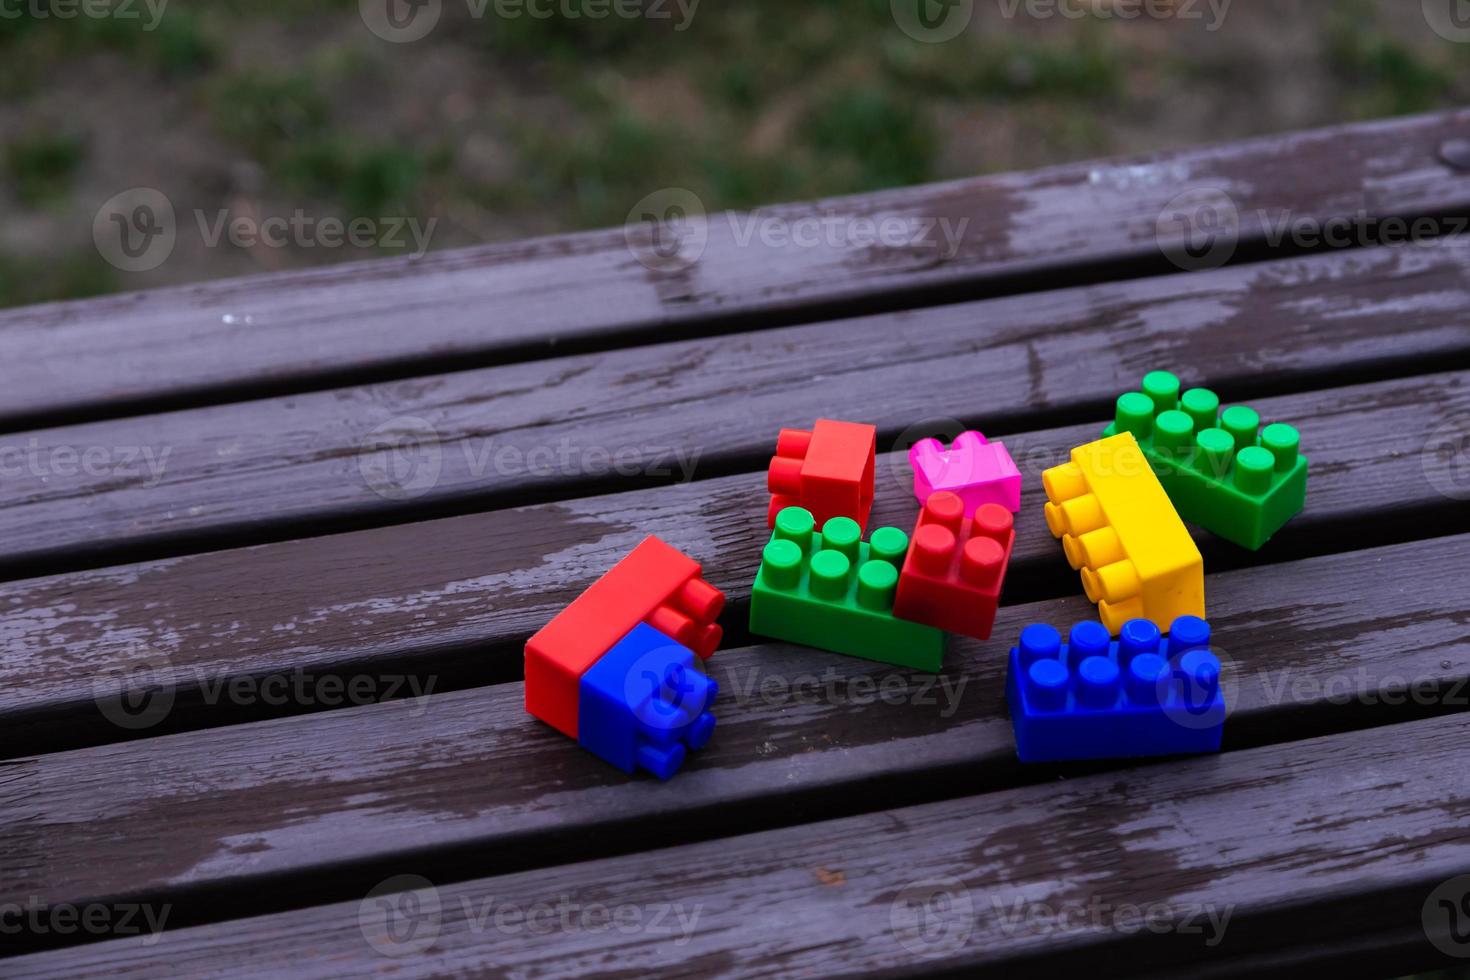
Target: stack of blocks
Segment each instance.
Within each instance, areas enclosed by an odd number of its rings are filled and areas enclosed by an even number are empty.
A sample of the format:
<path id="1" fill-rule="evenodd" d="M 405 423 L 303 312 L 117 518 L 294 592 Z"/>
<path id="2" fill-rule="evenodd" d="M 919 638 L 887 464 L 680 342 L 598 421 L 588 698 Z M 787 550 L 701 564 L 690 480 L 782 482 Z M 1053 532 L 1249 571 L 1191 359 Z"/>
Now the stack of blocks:
<path id="1" fill-rule="evenodd" d="M 525 651 L 525 693 L 527 710 L 627 773 L 642 768 L 665 780 L 681 766 L 687 751 L 701 749 L 712 733 L 715 718 L 707 709 L 719 688 L 696 667 L 715 651 L 722 634 L 715 621 L 724 605 L 724 594 L 701 579 L 699 564 L 651 535 L 528 640 Z"/>
<path id="2" fill-rule="evenodd" d="M 1278 422 L 1262 429 L 1257 412 L 1241 405 L 1220 411 L 1219 398 L 1203 387 L 1181 393 L 1177 376 L 1158 370 L 1145 376 L 1140 391 L 1122 394 L 1102 439 L 1073 449 L 1068 462 L 1043 471 L 1044 517 L 1102 621 L 1074 625 L 1065 644 L 1051 625 L 1028 625 L 1010 652 L 1006 691 L 1021 761 L 1034 762 L 1208 752 L 1220 747 L 1226 705 L 1205 614 L 1202 556 L 1182 521 L 1189 520 L 1238 545 L 1256 550 L 1304 505 L 1307 464 L 1294 429 Z M 1021 474 L 1003 445 L 965 431 L 949 445 L 922 439 L 909 453 L 920 511 L 912 537 L 895 527 L 879 527 L 863 540 L 875 496 L 876 428 L 820 418 L 810 430 L 782 429 L 768 471 L 770 539 L 763 549 L 751 596 L 751 633 L 930 672 L 941 669 L 946 632 L 988 640 L 1016 538 L 1012 515 L 1020 510 Z M 702 580 L 698 563 L 650 536 L 526 643 L 526 709 L 627 773 L 642 769 L 666 780 L 712 736 L 717 685 L 699 667 L 719 644 L 723 593 Z"/>

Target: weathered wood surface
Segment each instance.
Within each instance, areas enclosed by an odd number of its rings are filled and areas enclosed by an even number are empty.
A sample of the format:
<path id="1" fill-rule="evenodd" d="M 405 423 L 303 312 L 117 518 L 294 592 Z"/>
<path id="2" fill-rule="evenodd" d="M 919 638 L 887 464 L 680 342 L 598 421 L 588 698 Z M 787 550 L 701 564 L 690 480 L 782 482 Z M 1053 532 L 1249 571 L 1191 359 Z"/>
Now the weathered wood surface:
<path id="1" fill-rule="evenodd" d="M 221 687 L 241 678 L 288 678 L 295 674 L 436 677 L 449 687 L 519 678 L 521 642 L 647 533 L 657 534 L 704 562 L 705 572 L 732 600 L 725 621 L 733 639 L 741 637 L 752 562 L 766 536 L 763 474 L 747 474 L 660 488 L 0 584 L 0 731 L 7 733 L 0 757 L 133 735 L 100 715 L 95 697 L 121 684 L 163 686 L 172 699 L 166 721 L 182 727 L 219 723 Z M 1435 453 L 1435 432 L 1464 431 L 1470 417 L 1470 372 L 1461 371 L 1256 400 L 1264 416 L 1298 424 L 1312 465 L 1307 508 L 1258 556 L 1204 542 L 1211 568 L 1420 535 L 1427 525 L 1442 533 L 1468 529 L 1463 499 L 1469 494 Z M 1076 593 L 1077 581 L 1042 522 L 1040 471 L 1098 432 L 1101 421 L 1007 437 L 1006 442 L 1027 477 L 1006 601 Z M 917 510 L 903 453 L 883 459 L 874 522 L 911 528 Z M 231 719 L 267 713 L 271 706 L 258 701 Z M 312 709 L 298 698 L 290 686 L 285 704 Z M 387 695 L 393 681 L 379 681 L 374 690 Z"/>
<path id="2" fill-rule="evenodd" d="M 25 364 L 0 387 L 0 428 L 18 429 L 42 420 L 69 420 L 393 376 L 406 376 L 582 349 L 882 309 L 903 309 L 940 301 L 1173 270 L 1160 246 L 1185 241 L 1193 214 L 1209 212 L 1195 227 L 1239 227 L 1239 254 L 1260 252 L 1284 220 L 1457 214 L 1470 207 L 1470 180 L 1440 157 L 1441 144 L 1470 133 L 1470 115 L 1463 111 L 1338 127 L 1126 160 L 1091 162 L 760 210 L 758 228 L 745 216 L 712 215 L 705 235 L 687 238 L 674 269 L 654 272 L 638 262 L 648 229 L 604 231 L 71 302 L 0 312 L 0 364 Z M 902 228 L 875 241 L 871 224 L 896 221 Z M 193 217 L 179 214 L 186 234 Z"/>
<path id="3" fill-rule="evenodd" d="M 343 975 L 446 976 L 489 972 L 525 976 L 634 975 L 811 976 L 988 968 L 999 975 L 1051 975 L 1081 968 L 1093 975 L 1129 975 L 1314 943 L 1327 944 L 1414 927 L 1435 888 L 1470 869 L 1470 781 L 1459 750 L 1470 733 L 1470 716 L 1461 714 L 1184 761 L 1169 762 L 642 853 L 420 889 L 418 903 L 357 897 L 337 904 L 165 933 L 151 949 L 136 937 L 8 961 L 8 975 L 331 976 Z M 614 908 L 637 909 L 636 928 L 608 928 Z M 524 916 L 541 902 L 555 911 L 528 919 Z"/>
<path id="4" fill-rule="evenodd" d="M 18 575 L 137 559 L 427 516 L 718 475 L 764 465 L 775 429 L 824 416 L 874 421 L 888 440 L 919 420 L 953 415 L 993 434 L 1097 416 L 1148 370 L 1161 365 L 1197 365 L 1198 377 L 1235 399 L 1362 376 L 1464 365 L 1470 354 L 1470 239 L 1446 244 L 1355 252 L 1005 299 L 547 360 L 403 381 L 0 436 L 6 459 L 40 460 L 0 483 L 0 572 Z"/>
<path id="5" fill-rule="evenodd" d="M 1002 609 L 993 640 L 954 642 L 939 679 L 781 643 L 721 651 L 709 664 L 721 687 L 717 738 L 671 783 L 626 778 L 524 713 L 520 683 L 0 762 L 0 905 L 38 895 L 46 903 L 174 901 L 179 918 L 216 915 L 249 894 L 249 911 L 342 897 L 393 866 L 435 870 L 462 877 L 746 830 L 892 805 L 1047 777 L 1050 771 L 1017 764 L 1003 691 L 1006 643 L 1029 621 L 1067 624 L 1093 615 L 1081 596 Z M 1463 581 L 1470 572 L 1470 534 L 1211 575 L 1209 599 L 1231 707 L 1226 749 L 1462 709 L 1470 699 L 1470 637 L 1466 636 Z"/>

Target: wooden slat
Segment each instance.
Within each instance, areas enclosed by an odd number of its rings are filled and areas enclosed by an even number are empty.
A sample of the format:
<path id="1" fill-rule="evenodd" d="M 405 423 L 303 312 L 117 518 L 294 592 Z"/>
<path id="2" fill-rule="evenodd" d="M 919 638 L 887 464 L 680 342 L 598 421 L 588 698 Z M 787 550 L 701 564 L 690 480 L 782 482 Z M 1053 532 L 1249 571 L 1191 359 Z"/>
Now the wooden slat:
<path id="1" fill-rule="evenodd" d="M 207 704 L 182 721 L 208 692 L 243 676 L 290 676 L 295 671 L 439 676 L 444 685 L 518 678 L 521 642 L 647 533 L 657 534 L 704 562 L 706 575 L 732 599 L 726 626 L 738 637 L 755 556 L 766 536 L 764 480 L 758 473 L 669 487 L 0 584 L 0 723 L 6 755 L 127 736 L 99 713 L 93 691 L 115 673 L 178 690 L 169 718 L 182 724 L 219 724 L 221 708 Z M 1288 419 L 1299 425 L 1312 467 L 1307 508 L 1258 557 L 1270 561 L 1291 550 L 1414 535 L 1424 526 L 1464 531 L 1464 509 L 1426 474 L 1443 476 L 1426 448 L 1427 435 L 1470 416 L 1470 372 L 1454 372 L 1256 401 L 1266 418 Z M 1040 471 L 1098 432 L 1100 422 L 1008 437 L 1026 480 L 1007 595 L 1014 603 L 1043 580 L 1049 595 L 1075 593 L 1078 583 L 1041 521 Z M 882 459 L 874 522 L 911 528 L 917 508 L 902 478 L 907 463 L 901 453 Z M 1244 551 L 1205 544 L 1212 570 L 1247 559 Z"/>
<path id="2" fill-rule="evenodd" d="M 1003 693 L 1004 649 L 1027 621 L 1067 624 L 1092 614 L 1080 595 L 1002 610 L 992 642 L 955 642 L 939 679 L 781 643 L 722 651 L 709 664 L 721 686 L 716 739 L 669 784 L 623 776 L 523 712 L 521 684 L 513 684 L 22 759 L 0 765 L 0 906 L 34 896 L 46 904 L 176 900 L 181 919 L 248 895 L 253 909 L 340 895 L 370 871 L 411 863 L 459 877 L 649 845 L 828 815 L 1050 775 L 1016 763 Z M 1470 572 L 1470 534 L 1214 575 L 1210 580 L 1210 614 L 1227 677 L 1227 748 L 1456 709 L 1470 682 L 1470 640 L 1464 632 L 1463 581 Z"/>
<path id="3" fill-rule="evenodd" d="M 124 560 L 469 509 L 710 475 L 764 464 L 778 427 L 824 416 L 875 421 L 886 436 L 933 416 L 959 416 L 995 433 L 1098 413 L 1153 366 L 1179 365 L 1236 399 L 1276 386 L 1438 364 L 1457 365 L 1470 355 L 1470 239 L 1447 244 L 1350 253 L 860 319 L 646 347 L 0 437 L 0 451 L 14 475 L 0 482 L 0 570 L 18 574 Z M 406 451 L 414 466 L 385 481 L 377 475 L 406 457 L 375 440 L 428 431 L 432 455 Z M 643 475 L 616 476 L 616 465 Z"/>
<path id="4" fill-rule="evenodd" d="M 855 221 L 895 219 L 918 224 L 904 244 L 874 246 L 843 230 L 814 248 L 751 237 L 747 219 L 716 215 L 708 224 L 708 244 L 688 269 L 657 274 L 637 263 L 621 229 L 56 304 L 0 312 L 0 363 L 25 364 L 0 391 L 0 427 L 14 429 L 39 419 L 70 419 L 290 388 L 319 387 L 355 379 L 546 355 L 567 347 L 616 346 L 634 340 L 881 309 L 1171 269 L 1159 247 L 1160 218 L 1181 193 L 1211 189 L 1232 198 L 1240 221 L 1242 253 L 1255 249 L 1282 219 L 1461 213 L 1470 203 L 1470 181 L 1438 158 L 1443 141 L 1465 135 L 1470 113 L 1454 112 L 1334 128 L 1125 160 L 1083 163 L 763 210 L 773 224 L 820 217 L 824 228 L 853 229 Z M 959 233 L 958 250 L 924 227 L 941 220 Z M 1165 236 L 1181 235 L 1165 220 Z"/>
<path id="5" fill-rule="evenodd" d="M 1177 761 L 614 858 L 433 887 L 434 904 L 393 904 L 387 918 L 364 891 L 338 904 L 166 933 L 150 947 L 137 937 L 6 961 L 7 976 L 115 976 L 126 970 L 172 976 L 475 975 L 488 972 L 540 976 L 621 975 L 821 976 L 968 968 L 1004 975 L 1055 975 L 1068 968 L 1094 975 L 1129 975 L 1288 948 L 1409 931 L 1440 883 L 1470 871 L 1470 783 L 1459 750 L 1470 733 L 1470 716 L 1460 714 L 1192 760 Z M 636 909 L 642 928 L 617 930 L 582 914 L 607 916 L 615 908 Z M 379 952 L 416 939 L 430 938 L 415 955 L 388 957 Z M 555 911 L 519 920 L 542 902 Z M 533 935 L 527 921 L 549 927 Z"/>

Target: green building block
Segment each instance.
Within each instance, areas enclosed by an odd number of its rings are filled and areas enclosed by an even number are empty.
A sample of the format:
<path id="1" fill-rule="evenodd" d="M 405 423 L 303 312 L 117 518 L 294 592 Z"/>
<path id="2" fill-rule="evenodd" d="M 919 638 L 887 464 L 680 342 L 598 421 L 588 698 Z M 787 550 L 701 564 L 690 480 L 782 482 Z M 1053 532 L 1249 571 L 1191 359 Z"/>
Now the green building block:
<path id="1" fill-rule="evenodd" d="M 941 669 L 945 637 L 940 629 L 896 618 L 892 612 L 899 574 L 908 546 L 908 535 L 894 527 L 874 529 L 868 542 L 862 542 L 859 524 L 847 517 L 833 517 L 817 533 L 812 513 L 794 505 L 778 512 L 772 538 L 765 547 L 753 588 L 750 612 L 750 632 L 849 655 L 932 672 Z"/>
<path id="2" fill-rule="evenodd" d="M 1209 389 L 1195 388 L 1180 393 L 1180 379 L 1166 371 L 1153 371 L 1144 377 L 1141 391 L 1125 393 L 1117 401 L 1115 421 L 1104 430 L 1105 438 L 1125 430 L 1133 432 L 1180 517 L 1242 547 L 1257 550 L 1304 505 L 1309 460 L 1299 453 L 1299 435 L 1293 427 L 1278 422 L 1261 429 L 1259 414 L 1246 406 L 1232 406 L 1221 412 L 1218 397 Z"/>

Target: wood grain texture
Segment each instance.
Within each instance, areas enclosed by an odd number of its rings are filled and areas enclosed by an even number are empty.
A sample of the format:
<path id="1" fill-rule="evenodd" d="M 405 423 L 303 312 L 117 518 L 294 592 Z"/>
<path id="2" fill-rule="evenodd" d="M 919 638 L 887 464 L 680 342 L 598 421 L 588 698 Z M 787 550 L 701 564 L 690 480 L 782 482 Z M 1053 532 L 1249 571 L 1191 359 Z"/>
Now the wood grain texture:
<path id="1" fill-rule="evenodd" d="M 428 867 L 461 877 L 691 839 L 886 805 L 1049 776 L 1053 767 L 1021 767 L 1016 761 L 1003 691 L 1005 648 L 1028 621 L 1066 625 L 1093 615 L 1082 596 L 1002 609 L 992 641 L 955 641 L 939 678 L 780 643 L 721 651 L 709 664 L 721 686 L 716 739 L 669 784 L 624 776 L 524 713 L 519 683 L 0 762 L 0 904 L 37 899 L 45 904 L 174 900 L 181 918 L 248 894 L 254 910 L 340 892 L 346 868 Z M 1470 534 L 1220 574 L 1210 577 L 1210 616 L 1227 676 L 1227 748 L 1454 710 L 1470 699 L 1470 645 L 1462 584 L 1470 569 Z"/>
<path id="2" fill-rule="evenodd" d="M 814 325 L 708 338 L 0 437 L 0 455 L 13 475 L 0 483 L 0 570 L 34 575 L 36 562 L 61 561 L 73 568 L 426 516 L 710 476 L 763 465 L 777 428 L 826 416 L 875 422 L 887 440 L 922 420 L 953 415 L 994 434 L 1108 413 L 1114 397 L 1159 365 L 1199 365 L 1194 378 L 1236 398 L 1398 369 L 1461 365 L 1470 353 L 1470 241 L 1356 252 Z"/>
<path id="3" fill-rule="evenodd" d="M 118 413 L 195 399 L 221 399 L 255 391 L 340 384 L 356 375 L 411 374 L 552 354 L 560 348 L 621 345 L 639 339 L 886 308 L 1172 269 L 1159 246 L 1182 238 L 1189 226 L 1169 218 L 1205 206 L 1219 211 L 1215 226 L 1238 227 L 1241 250 L 1257 245 L 1285 217 L 1316 222 L 1332 216 L 1452 214 L 1470 207 L 1470 180 L 1438 159 L 1441 142 L 1464 135 L 1470 114 L 1455 112 L 1306 132 L 1125 160 L 1091 162 L 760 210 L 763 226 L 789 229 L 802 218 L 840 229 L 811 248 L 781 242 L 751 228 L 748 216 L 712 216 L 702 250 L 690 238 L 674 271 L 656 272 L 639 263 L 624 228 L 49 305 L 0 312 L 0 363 L 27 365 L 0 389 L 0 427 L 16 429 L 30 420 Z M 857 238 L 863 222 L 897 222 L 904 232 L 875 243 Z M 934 225 L 942 220 L 958 238 L 953 248 Z M 631 239 L 641 249 L 648 231 L 638 226 Z"/>
<path id="4" fill-rule="evenodd" d="M 766 537 L 764 475 L 746 474 L 674 486 L 0 584 L 0 724 L 10 756 L 62 737 L 105 742 L 129 734 L 100 715 L 95 695 L 117 677 L 169 691 L 177 708 L 200 703 L 238 678 L 291 677 L 294 672 L 425 676 L 457 658 L 460 684 L 519 678 L 521 642 L 646 534 L 658 535 L 696 558 L 731 601 L 726 627 L 739 636 L 755 558 Z M 1380 528 L 1408 524 L 1404 535 L 1466 529 L 1452 479 L 1431 450 L 1432 434 L 1470 427 L 1470 372 L 1451 372 L 1255 401 L 1264 417 L 1296 423 L 1312 464 L 1307 507 L 1259 556 L 1266 560 L 1305 543 L 1332 549 L 1372 541 Z M 1041 520 L 1040 470 L 1063 460 L 1070 448 L 1097 435 L 1103 420 L 1007 437 L 1005 441 L 1026 476 L 1007 601 L 1030 580 L 1059 595 L 1078 592 L 1077 581 Z M 874 523 L 911 528 L 917 511 L 903 453 L 881 460 Z M 1212 570 L 1245 559 L 1244 553 L 1204 541 Z"/>
<path id="5" fill-rule="evenodd" d="M 337 904 L 163 933 L 151 948 L 133 938 L 5 961 L 8 976 L 282 976 L 623 975 L 796 977 L 967 969 L 1002 975 L 1055 976 L 1063 968 L 1110 976 L 1245 957 L 1265 951 L 1412 929 L 1436 886 L 1470 869 L 1470 779 L 1460 757 L 1470 717 L 1460 714 L 1203 758 L 1164 763 L 643 853 L 420 889 L 418 904 L 357 896 Z M 412 950 L 397 939 L 424 943 L 415 955 L 387 957 L 378 950 Z M 632 909 L 618 922 L 632 928 L 608 928 L 610 908 Z"/>

